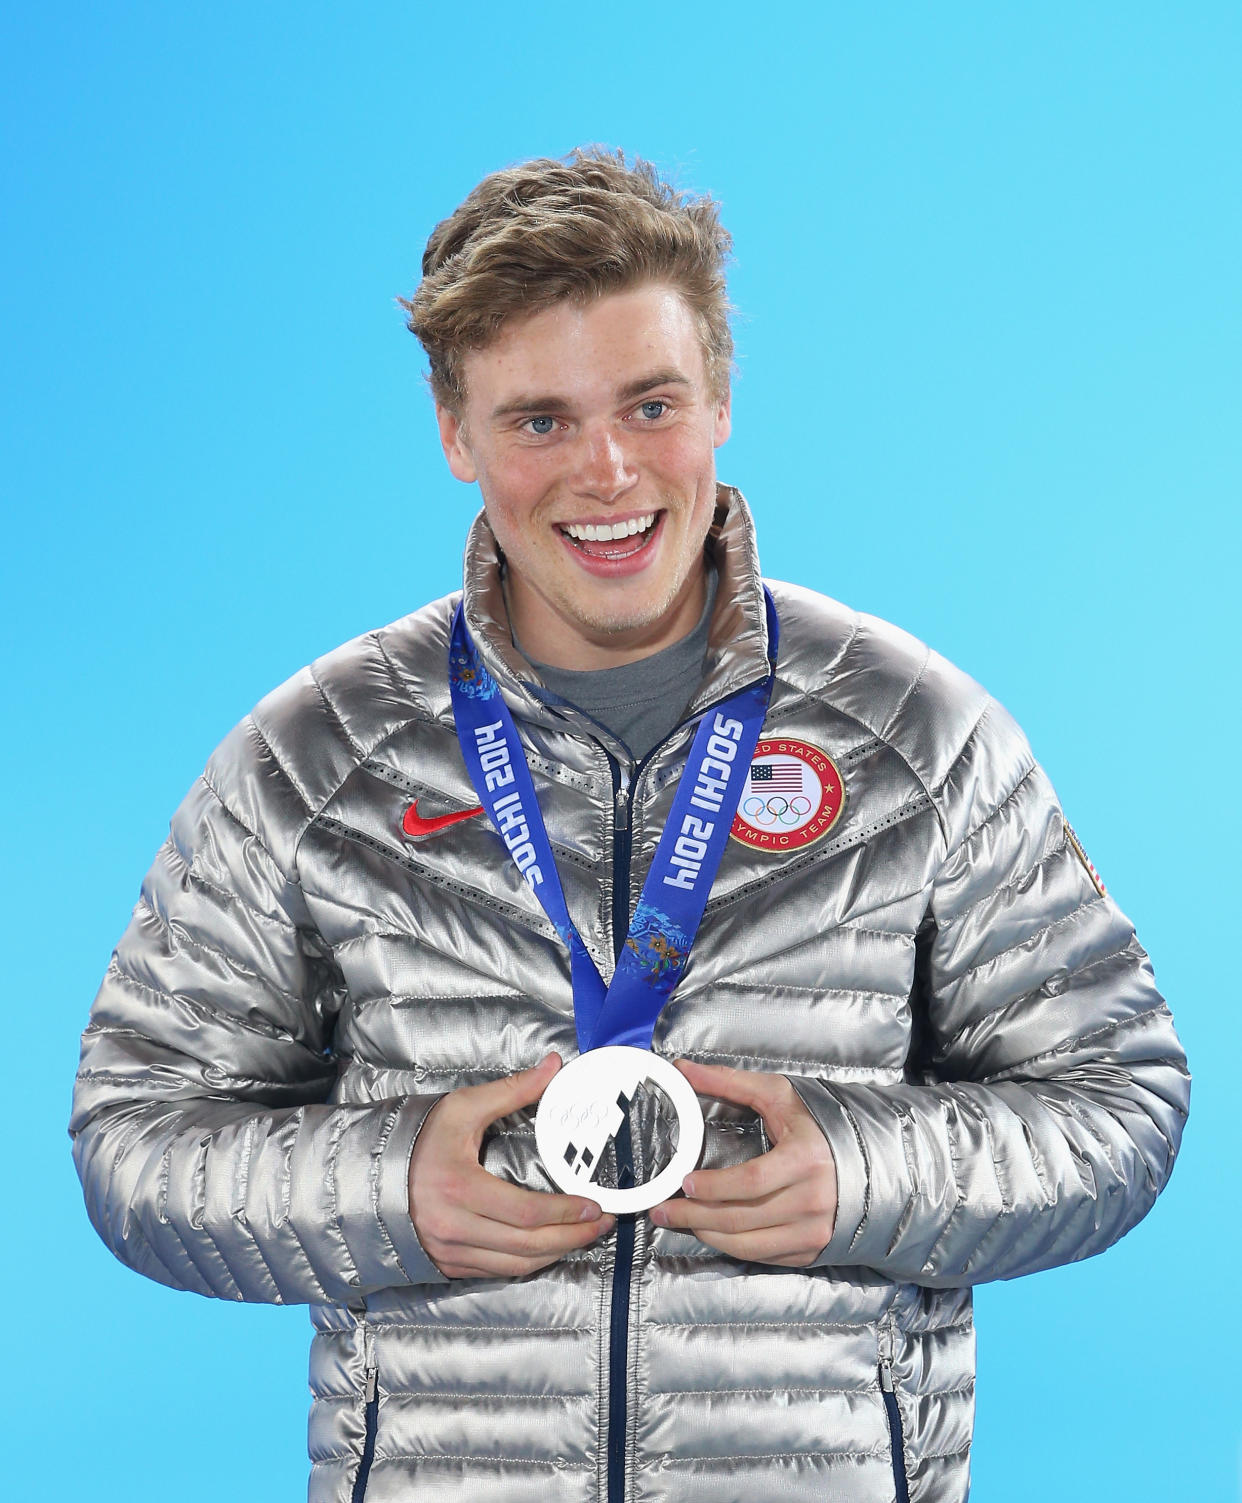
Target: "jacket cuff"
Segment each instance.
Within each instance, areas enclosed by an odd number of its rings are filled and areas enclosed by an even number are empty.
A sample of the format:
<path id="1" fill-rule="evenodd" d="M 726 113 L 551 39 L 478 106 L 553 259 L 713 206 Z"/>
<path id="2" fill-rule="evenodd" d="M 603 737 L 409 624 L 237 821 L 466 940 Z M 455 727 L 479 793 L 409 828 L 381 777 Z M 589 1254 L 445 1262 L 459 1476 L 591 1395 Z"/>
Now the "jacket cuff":
<path id="1" fill-rule="evenodd" d="M 361 1291 L 413 1284 L 449 1282 L 420 1244 L 410 1213 L 408 1183 L 409 1167 L 415 1141 L 432 1108 L 441 1100 L 441 1094 L 412 1095 L 388 1104 L 369 1158 L 368 1187 L 373 1235 L 363 1238 L 361 1246 L 350 1243 Z"/>
<path id="2" fill-rule="evenodd" d="M 851 1117 L 826 1084 L 815 1078 L 789 1076 L 789 1081 L 823 1132 L 835 1160 L 838 1202 L 832 1237 L 810 1266 L 846 1264 L 851 1261 L 849 1254 L 866 1215 L 869 1179 L 866 1158 Z"/>

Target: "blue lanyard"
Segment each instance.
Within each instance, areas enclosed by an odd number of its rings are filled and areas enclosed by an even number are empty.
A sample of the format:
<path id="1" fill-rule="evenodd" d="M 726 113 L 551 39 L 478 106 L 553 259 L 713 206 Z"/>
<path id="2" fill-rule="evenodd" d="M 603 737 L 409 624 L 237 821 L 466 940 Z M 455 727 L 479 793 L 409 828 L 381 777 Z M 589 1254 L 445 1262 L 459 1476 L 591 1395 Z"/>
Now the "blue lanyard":
<path id="1" fill-rule="evenodd" d="M 575 1018 L 579 1052 L 612 1043 L 650 1049 L 656 1021 L 685 968 L 745 784 L 771 694 L 773 672 L 703 715 L 610 985 L 606 986 L 570 918 L 517 728 L 495 682 L 481 660 L 459 606 L 454 617 L 449 656 L 449 681 L 458 739 L 474 788 L 494 827 L 570 954 Z M 779 624 L 773 602 L 765 587 L 770 664 L 775 668 Z"/>

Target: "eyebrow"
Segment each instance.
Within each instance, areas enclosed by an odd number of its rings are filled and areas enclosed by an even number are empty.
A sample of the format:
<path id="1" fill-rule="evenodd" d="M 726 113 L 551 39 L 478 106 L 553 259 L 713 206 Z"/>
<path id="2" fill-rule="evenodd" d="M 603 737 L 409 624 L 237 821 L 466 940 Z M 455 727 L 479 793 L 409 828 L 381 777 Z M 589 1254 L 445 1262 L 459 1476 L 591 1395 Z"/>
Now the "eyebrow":
<path id="1" fill-rule="evenodd" d="M 492 420 L 525 413 L 559 415 L 569 411 L 571 404 L 564 396 L 549 394 L 522 395 L 493 409 L 490 415 Z M 615 393 L 620 401 L 632 400 L 647 391 L 659 386 L 674 385 L 690 388 L 694 385 L 687 376 L 673 367 L 656 369 L 626 384 Z"/>
<path id="2" fill-rule="evenodd" d="M 670 367 L 658 369 L 627 384 L 619 390 L 618 395 L 621 400 L 633 399 L 648 390 L 658 386 L 671 385 L 678 385 L 690 388 L 693 384 L 689 378 L 675 368 Z"/>

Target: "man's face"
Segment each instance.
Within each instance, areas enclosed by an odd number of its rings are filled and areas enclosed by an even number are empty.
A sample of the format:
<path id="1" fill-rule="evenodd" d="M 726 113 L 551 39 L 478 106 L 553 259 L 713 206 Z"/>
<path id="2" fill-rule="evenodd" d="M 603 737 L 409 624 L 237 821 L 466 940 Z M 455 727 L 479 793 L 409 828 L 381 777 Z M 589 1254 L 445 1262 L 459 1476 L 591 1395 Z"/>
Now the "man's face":
<path id="1" fill-rule="evenodd" d="M 582 307 L 565 302 L 511 324 L 485 349 L 467 353 L 462 368 L 467 397 L 460 417 L 436 408 L 442 442 L 452 473 L 464 482 L 478 480 L 487 516 L 508 563 L 509 604 L 517 637 L 534 658 L 568 668 L 593 668 L 638 659 L 692 631 L 704 600 L 703 544 L 713 515 L 716 485 L 714 451 L 730 434 L 730 400 L 711 395 L 695 320 L 678 291 L 655 283 L 609 295 Z"/>

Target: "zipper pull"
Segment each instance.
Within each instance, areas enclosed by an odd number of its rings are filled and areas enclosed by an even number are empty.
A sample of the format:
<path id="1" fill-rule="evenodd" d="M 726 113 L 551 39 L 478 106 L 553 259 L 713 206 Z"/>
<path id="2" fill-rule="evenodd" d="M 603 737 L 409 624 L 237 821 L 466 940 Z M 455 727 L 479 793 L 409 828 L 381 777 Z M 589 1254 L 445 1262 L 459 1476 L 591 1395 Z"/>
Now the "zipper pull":
<path id="1" fill-rule="evenodd" d="M 887 1394 L 894 1393 L 895 1389 L 893 1374 L 893 1366 L 895 1343 L 895 1335 L 891 1317 L 879 1328 L 879 1348 L 878 1352 L 880 1381 L 882 1390 Z"/>
<path id="2" fill-rule="evenodd" d="M 364 1386 L 365 1402 L 369 1405 L 376 1401 L 378 1389 L 378 1370 L 375 1358 L 373 1334 L 368 1324 L 363 1326 L 364 1364 Z"/>

